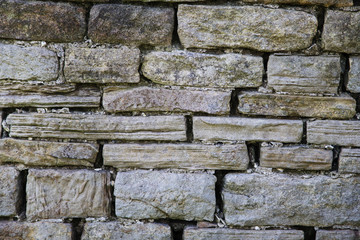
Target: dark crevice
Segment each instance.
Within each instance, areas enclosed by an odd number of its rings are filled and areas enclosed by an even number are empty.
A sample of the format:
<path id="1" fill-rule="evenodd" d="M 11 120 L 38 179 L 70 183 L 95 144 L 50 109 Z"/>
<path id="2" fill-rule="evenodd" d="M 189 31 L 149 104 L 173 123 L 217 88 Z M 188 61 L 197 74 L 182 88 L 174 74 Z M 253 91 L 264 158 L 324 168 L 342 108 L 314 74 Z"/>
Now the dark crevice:
<path id="1" fill-rule="evenodd" d="M 99 146 L 99 150 L 95 161 L 94 167 L 97 168 L 102 168 L 103 166 L 103 145 L 98 142 Z"/>
<path id="2" fill-rule="evenodd" d="M 110 212 L 111 216 L 116 218 L 116 212 L 115 201 L 116 199 L 114 195 L 114 185 L 111 185 L 110 183 L 109 190 L 110 204 Z M 111 182 L 115 182 L 116 176 L 116 171 L 112 169 L 110 169 L 110 180 Z"/>
<path id="3" fill-rule="evenodd" d="M 186 127 L 186 132 L 187 142 L 191 143 L 192 142 L 194 138 L 193 133 L 193 121 L 192 116 L 188 115 L 186 117 L 185 115 Z"/>
<path id="4" fill-rule="evenodd" d="M 347 54 L 341 54 L 340 57 L 341 69 L 340 82 L 338 90 L 339 95 L 340 94 L 344 92 L 346 92 L 346 87 L 348 80 L 348 75 L 350 68 L 349 55 Z"/>
<path id="5" fill-rule="evenodd" d="M 354 6 L 360 6 L 360 0 L 354 0 L 353 3 Z"/>
<path id="6" fill-rule="evenodd" d="M 350 96 L 356 100 L 356 113 L 360 113 L 360 94 L 358 93 L 350 93 Z"/>
<path id="7" fill-rule="evenodd" d="M 295 226 L 294 229 L 301 230 L 304 232 L 304 240 L 316 240 L 316 231 L 314 227 L 297 226 Z"/>
<path id="8" fill-rule="evenodd" d="M 229 172 L 225 171 L 216 170 L 215 173 L 215 175 L 217 179 L 215 186 L 216 205 L 216 211 L 215 213 L 219 218 L 224 219 L 223 206 L 223 200 L 221 195 L 223 187 L 224 181 L 224 176 Z M 216 218 L 215 219 L 216 221 Z"/>
<path id="9" fill-rule="evenodd" d="M 334 146 L 333 151 L 333 159 L 331 171 L 336 171 L 336 172 L 338 171 L 339 163 L 339 157 L 341 149 L 339 146 Z"/>
<path id="10" fill-rule="evenodd" d="M 318 6 L 317 18 L 318 22 L 317 31 L 315 36 L 313 40 L 313 44 L 319 44 L 320 46 L 321 38 L 322 34 L 324 25 L 325 17 L 326 8 L 321 6 Z"/>
<path id="11" fill-rule="evenodd" d="M 72 240 L 80 240 L 83 231 L 84 225 L 84 219 L 78 218 L 73 218 L 71 222 L 72 226 Z"/>
<path id="12" fill-rule="evenodd" d="M 307 144 L 307 121 L 305 120 L 303 120 L 303 132 L 301 142 L 301 144 Z"/>
<path id="13" fill-rule="evenodd" d="M 181 240 L 183 239 L 183 235 L 184 229 L 186 226 L 196 226 L 196 222 L 194 221 L 175 220 L 171 219 L 156 219 L 155 222 L 158 223 L 166 224 L 170 226 L 172 234 L 172 239 L 175 240 Z"/>
<path id="14" fill-rule="evenodd" d="M 18 180 L 18 197 L 16 207 L 17 215 L 19 216 L 20 220 L 22 220 L 26 218 L 26 186 L 27 182 L 28 170 L 23 170 L 22 172 L 21 170 Z"/>
<path id="15" fill-rule="evenodd" d="M 174 27 L 172 37 L 172 46 L 178 47 L 181 48 L 181 44 L 180 39 L 178 33 L 178 24 L 177 13 L 178 9 L 176 5 L 174 8 Z"/>
<path id="16" fill-rule="evenodd" d="M 89 24 L 90 14 L 91 9 L 93 5 L 91 4 L 85 4 L 86 9 L 85 20 L 86 27 L 85 28 L 85 33 L 84 38 L 87 39 L 88 39 Z"/>
<path id="17" fill-rule="evenodd" d="M 262 78 L 262 86 L 265 87 L 267 86 L 267 72 L 268 64 L 270 53 L 264 53 L 263 56 L 263 60 L 264 72 Z"/>
<path id="18" fill-rule="evenodd" d="M 236 89 L 232 91 L 230 101 L 230 116 L 236 116 L 237 114 L 237 110 L 239 102 L 238 95 L 240 93 L 240 89 Z"/>
<path id="19" fill-rule="evenodd" d="M 247 145 L 248 153 L 250 162 L 249 163 L 249 168 L 254 168 L 256 164 L 258 167 L 260 164 L 260 144 L 262 143 L 256 142 L 249 142 L 245 145 Z"/>

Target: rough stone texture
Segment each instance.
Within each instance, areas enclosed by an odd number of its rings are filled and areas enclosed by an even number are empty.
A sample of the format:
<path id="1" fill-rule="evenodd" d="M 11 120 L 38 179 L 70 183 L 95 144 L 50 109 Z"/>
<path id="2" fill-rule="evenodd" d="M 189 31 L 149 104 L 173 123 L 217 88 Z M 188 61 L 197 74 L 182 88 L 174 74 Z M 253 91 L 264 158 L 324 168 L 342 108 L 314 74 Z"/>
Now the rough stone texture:
<path id="1" fill-rule="evenodd" d="M 356 173 L 360 174 L 360 149 L 354 149 L 346 148 L 342 148 L 341 151 L 339 158 L 339 172 L 342 173 Z"/>
<path id="2" fill-rule="evenodd" d="M 105 144 L 103 150 L 104 164 L 110 166 L 117 168 L 145 168 L 149 169 L 158 168 L 173 168 L 188 169 L 192 170 L 196 169 L 233 170 L 246 170 L 248 166 L 249 160 L 246 144 L 226 145 L 210 145 L 188 144 L 146 144 Z"/>
<path id="3" fill-rule="evenodd" d="M 17 211 L 18 205 L 20 201 L 19 197 L 20 191 L 18 183 L 19 181 L 19 176 L 20 172 L 13 167 L 0 166 L 0 217 L 9 217 L 17 215 Z M 1 230 L 0 233 L 1 235 Z"/>
<path id="4" fill-rule="evenodd" d="M 184 240 L 216 240 L 220 239 L 235 240 L 243 240 L 241 239 L 252 240 L 302 240 L 304 239 L 304 235 L 303 231 L 297 230 L 243 230 L 224 228 L 197 228 L 187 227 L 184 231 Z"/>
<path id="5" fill-rule="evenodd" d="M 315 121 L 311 121 L 307 123 L 307 142 L 315 144 L 328 144 L 344 146 L 360 146 L 360 121 L 346 121 L 324 120 L 317 120 Z"/>
<path id="6" fill-rule="evenodd" d="M 137 5 L 107 4 L 100 4 L 93 6 L 90 13 L 89 26 L 89 36 L 94 42 L 120 43 L 129 45 L 171 45 L 172 35 L 174 25 L 174 12 L 173 8 L 159 7 L 153 7 Z"/>
<path id="7" fill-rule="evenodd" d="M 115 209 L 117 217 L 136 219 L 148 219 L 167 218 L 185 220 L 189 221 L 196 220 L 203 220 L 212 221 L 215 210 L 215 187 L 216 177 L 205 173 L 173 173 L 158 171 L 154 171 L 136 170 L 138 171 L 118 172 L 116 179 L 114 194 L 116 198 L 115 203 Z"/>
<path id="8" fill-rule="evenodd" d="M 350 69 L 348 75 L 348 80 L 346 84 L 346 89 L 351 92 L 356 93 L 360 93 L 360 57 L 359 57 L 354 56 L 349 58 L 350 64 Z"/>
<path id="9" fill-rule="evenodd" d="M 146 87 L 125 88 L 121 87 L 109 87 L 104 89 L 103 100 L 103 106 L 105 111 L 114 113 L 124 111 L 153 111 L 192 112 L 198 112 L 221 115 L 229 114 L 230 110 L 230 105 L 231 91 L 206 91 L 184 90 L 177 90 Z"/>
<path id="10" fill-rule="evenodd" d="M 27 199 L 26 216 L 30 220 L 54 218 L 89 217 L 107 217 L 110 213 L 110 174 L 105 171 L 82 170 L 38 169 L 30 169 L 28 175 L 26 187 L 26 201 Z"/>
<path id="11" fill-rule="evenodd" d="M 281 225 L 294 226 L 314 226 L 323 227 L 335 225 L 351 225 L 358 226 L 360 222 L 360 208 L 358 207 L 360 203 L 360 177 L 346 178 L 333 178 L 321 175 L 305 178 L 283 174 L 273 174 L 269 175 L 253 174 L 226 174 L 224 182 L 223 196 L 225 221 L 228 225 L 233 226 L 277 226 Z"/>
<path id="12" fill-rule="evenodd" d="M 6 82 L 0 82 L 0 94 L 7 95 L 24 95 L 27 93 L 34 93 L 55 94 L 66 94 L 71 92 L 75 92 L 77 88 L 75 84 L 53 84 L 53 82 L 49 84 L 35 84 L 26 82 L 22 83 L 17 83 L 5 81 Z M 89 88 L 83 88 L 86 89 L 91 89 Z M 78 89 L 82 89 L 81 87 Z"/>
<path id="13" fill-rule="evenodd" d="M 103 49 L 95 48 L 77 48 L 73 47 L 66 50 L 64 74 L 67 82 L 84 83 L 136 83 L 140 81 L 138 70 L 140 63 L 140 50 L 136 48 L 131 48 L 124 46 L 120 48 L 107 48 Z"/>
<path id="14" fill-rule="evenodd" d="M 44 2 L 36 1 L 22 2 L 18 1 L 2 1 L 0 4 L 0 38 L 7 38 L 23 40 L 36 40 L 56 42 L 63 42 L 82 41 L 86 30 L 85 16 L 86 10 L 82 7 L 67 3 Z"/>
<path id="15" fill-rule="evenodd" d="M 341 70 L 340 61 L 340 56 L 277 56 L 271 55 L 269 58 L 267 74 L 268 74 L 268 82 L 267 86 L 274 89 L 277 92 L 302 93 L 321 93 L 336 94 L 339 86 Z"/>
<path id="16" fill-rule="evenodd" d="M 138 240 L 140 239 L 145 240 L 168 240 L 172 239 L 171 235 L 171 230 L 169 226 L 164 224 L 152 223 L 140 223 L 128 225 L 124 225 L 118 222 L 96 222 L 92 223 L 86 223 L 84 227 L 84 231 L 82 235 L 81 240 Z"/>
<path id="17" fill-rule="evenodd" d="M 360 23 L 360 12 L 350 12 L 331 10 L 327 10 L 325 16 L 324 28 L 322 35 L 322 44 L 324 49 L 328 51 L 332 51 L 350 53 L 360 53 Z"/>
<path id="18" fill-rule="evenodd" d="M 0 140 L 0 163 L 19 163 L 31 166 L 73 166 L 71 165 L 80 166 L 78 165 L 84 166 L 93 167 L 95 162 L 99 147 L 97 144 L 75 143 L 48 142 L 40 141 L 30 141 L 7 138 Z"/>
<path id="19" fill-rule="evenodd" d="M 339 97 L 319 97 L 307 96 L 287 95 L 252 93 L 245 93 L 238 96 L 239 102 L 238 109 L 240 113 L 251 115 L 287 116 L 298 117 L 310 117 L 334 119 L 351 119 L 356 113 L 356 101 L 348 95 L 342 95 Z"/>
<path id="20" fill-rule="evenodd" d="M 98 115 L 74 114 L 43 114 L 31 113 L 29 114 L 10 114 L 6 120 L 7 124 L 11 125 L 10 130 L 10 137 L 29 137 L 52 138 L 72 138 L 93 140 L 102 139 L 115 139 L 138 140 L 176 140 L 185 141 L 186 137 L 185 120 L 183 116 L 164 116 L 134 117 L 120 116 Z"/>
<path id="21" fill-rule="evenodd" d="M 353 6 L 353 1 L 351 0 L 241 0 L 244 2 L 256 3 L 275 4 L 290 4 L 313 5 L 322 5 L 326 7 L 333 6 L 340 7 L 344 7 Z"/>
<path id="22" fill-rule="evenodd" d="M 218 47 L 247 48 L 256 50 L 269 52 L 276 51 L 287 51 L 303 49 L 310 46 L 317 29 L 317 20 L 315 16 L 304 12 L 291 10 L 279 9 L 272 9 L 256 6 L 226 6 L 180 5 L 178 11 L 178 33 L 182 44 L 187 48 L 214 48 Z"/>
<path id="23" fill-rule="evenodd" d="M 58 61 L 56 53 L 45 48 L 39 47 L 25 47 L 13 45 L 0 44 L 0 80 L 5 80 L 9 79 L 12 80 L 27 81 L 31 80 L 44 81 L 48 81 L 55 80 L 58 75 Z"/>
<path id="24" fill-rule="evenodd" d="M 303 146 L 279 147 L 263 147 L 262 145 L 260 152 L 260 164 L 262 167 L 279 168 L 299 169 L 312 170 L 330 170 L 332 166 L 333 154 L 332 150 L 318 149 L 314 149 Z"/>
<path id="25" fill-rule="evenodd" d="M 356 240 L 360 239 L 360 236 L 358 231 L 346 230 L 320 230 L 316 231 L 316 240 Z"/>
<path id="26" fill-rule="evenodd" d="M 160 84 L 184 86 L 205 87 L 231 88 L 250 87 L 257 87 L 262 85 L 262 77 L 264 70 L 262 57 L 237 54 L 225 54 L 219 55 L 198 53 L 183 51 L 173 51 L 171 52 L 152 52 L 146 55 L 142 67 L 142 74 L 152 81 Z"/>
<path id="27" fill-rule="evenodd" d="M 210 141 L 234 141 L 238 140 L 243 141 L 268 141 L 291 142 L 300 142 L 302 137 L 303 125 L 302 121 L 298 120 L 288 120 L 266 119 L 238 118 L 218 117 L 193 117 L 193 126 L 194 138 L 195 140 Z"/>
<path id="28" fill-rule="evenodd" d="M 72 240 L 72 228 L 70 223 L 60 223 L 41 221 L 32 223 L 26 222 L 15 222 L 5 221 L 0 223 L 0 239 L 9 240 Z"/>

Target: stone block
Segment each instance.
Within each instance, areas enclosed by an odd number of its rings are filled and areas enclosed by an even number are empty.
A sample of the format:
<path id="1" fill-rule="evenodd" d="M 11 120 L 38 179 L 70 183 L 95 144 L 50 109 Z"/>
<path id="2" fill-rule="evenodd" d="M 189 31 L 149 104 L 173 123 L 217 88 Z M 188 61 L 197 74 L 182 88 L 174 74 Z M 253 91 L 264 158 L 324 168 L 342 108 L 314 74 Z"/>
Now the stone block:
<path id="1" fill-rule="evenodd" d="M 333 6 L 338 7 L 346 7 L 353 6 L 353 1 L 351 0 L 243 0 L 243 2 L 256 3 L 275 4 L 286 4 L 305 5 L 321 5 L 327 7 Z"/>
<path id="2" fill-rule="evenodd" d="M 360 239 L 360 236 L 358 231 L 348 230 L 320 230 L 316 231 L 316 240 L 356 240 Z"/>
<path id="3" fill-rule="evenodd" d="M 4 166 L 0 166 L 0 217 L 12 217 L 17 215 L 17 211 L 19 207 L 20 201 L 20 172 L 16 168 L 12 167 Z M 0 233 L 1 235 L 1 230 Z"/>
<path id="4" fill-rule="evenodd" d="M 360 174 L 360 149 L 342 148 L 340 153 L 339 160 L 339 172 L 342 173 L 349 173 Z"/>
<path id="5" fill-rule="evenodd" d="M 346 83 L 346 89 L 351 92 L 356 93 L 360 93 L 360 57 L 353 56 L 349 58 L 350 64 L 350 69 L 348 75 L 348 80 Z"/>

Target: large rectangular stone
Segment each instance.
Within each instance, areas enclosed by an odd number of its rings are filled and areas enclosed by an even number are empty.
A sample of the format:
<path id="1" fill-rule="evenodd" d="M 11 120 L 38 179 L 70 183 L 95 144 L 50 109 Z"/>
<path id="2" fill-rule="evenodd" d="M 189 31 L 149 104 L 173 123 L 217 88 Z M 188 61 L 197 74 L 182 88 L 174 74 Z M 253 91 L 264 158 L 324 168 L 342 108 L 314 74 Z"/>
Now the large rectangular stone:
<path id="1" fill-rule="evenodd" d="M 16 140 L 18 139 L 5 138 L 0 140 L 0 163 L 20 163 L 29 166 L 82 166 L 93 167 L 96 159 L 99 147 L 97 144 L 77 143 L 48 142 L 40 141 Z"/>
<path id="2" fill-rule="evenodd" d="M 110 166 L 117 168 L 148 168 L 146 169 L 160 168 L 191 169 L 189 170 L 200 169 L 229 170 L 246 170 L 248 166 L 249 160 L 246 144 L 226 145 L 211 145 L 189 144 L 124 144 L 105 144 L 103 150 L 104 164 Z"/>
<path id="3" fill-rule="evenodd" d="M 207 91 L 164 89 L 160 88 L 142 87 L 129 88 L 117 87 L 109 87 L 104 88 L 103 105 L 105 111 L 115 113 L 115 112 L 130 111 L 150 111 L 173 112 L 199 112 L 219 115 L 230 114 L 230 105 L 231 91 Z"/>
<path id="4" fill-rule="evenodd" d="M 346 89 L 351 92 L 356 93 L 360 93 L 360 57 L 354 56 L 353 56 L 349 58 L 350 66 L 350 68 L 348 74 L 348 78 L 346 84 Z"/>
<path id="5" fill-rule="evenodd" d="M 17 215 L 17 210 L 19 209 L 20 199 L 20 181 L 19 177 L 20 173 L 16 168 L 12 167 L 4 166 L 0 166 L 0 217 L 12 217 Z"/>
<path id="6" fill-rule="evenodd" d="M 333 154 L 332 150 L 321 149 L 309 148 L 305 146 L 273 147 L 269 146 L 262 146 L 260 150 L 260 164 L 262 167 L 279 168 L 299 169 L 310 170 L 330 170 L 332 166 Z"/>
<path id="7" fill-rule="evenodd" d="M 325 15 L 325 19 L 323 31 L 322 36 L 322 44 L 324 49 L 328 51 L 342 52 L 349 53 L 360 53 L 360 23 L 360 12 L 350 12 L 334 10 L 327 10 Z"/>
<path id="8" fill-rule="evenodd" d="M 360 149 L 342 148 L 340 153 L 339 160 L 339 172 L 342 173 L 356 173 L 360 174 Z"/>
<path id="9" fill-rule="evenodd" d="M 170 226 L 164 224 L 154 223 L 141 223 L 129 224 L 125 225 L 119 222 L 94 222 L 90 223 L 86 223 L 84 227 L 83 233 L 80 240 L 97 240 L 101 239 L 116 240 L 127 240 L 131 239 L 136 240 L 136 239 L 147 240 L 168 240 L 172 239 L 172 235 Z"/>
<path id="10" fill-rule="evenodd" d="M 82 41 L 85 35 L 86 27 L 85 17 L 86 13 L 86 8 L 67 3 L 32 1 L 2 1 L 0 4 L 0 38 L 6 38 L 24 40 L 37 40 L 55 42 L 65 42 Z"/>
<path id="11" fill-rule="evenodd" d="M 274 4 L 287 4 L 306 5 L 322 5 L 326 7 L 334 6 L 337 7 L 344 7 L 353 6 L 353 1 L 351 0 L 243 0 L 243 2 L 257 3 Z"/>
<path id="12" fill-rule="evenodd" d="M 70 218 L 75 217 L 79 218 L 90 217 L 107 217 L 110 213 L 110 174 L 105 171 L 82 170 L 38 169 L 30 169 L 28 174 L 26 188 L 26 197 L 27 203 L 26 212 L 27 218 L 31 220 L 55 218 Z"/>
<path id="13" fill-rule="evenodd" d="M 212 175 L 204 173 L 175 173 L 156 171 L 134 170 L 136 171 L 120 172 L 117 173 L 114 192 L 115 198 L 115 209 L 117 217 L 136 219 L 152 219 L 167 218 L 185 220 L 189 221 L 196 220 L 203 220 L 212 221 L 214 216 L 216 199 L 215 198 L 215 187 L 216 177 Z"/>
<path id="14" fill-rule="evenodd" d="M 42 221 L 30 223 L 31 222 L 22 222 L 4 221 L 0 223 L 0 239 L 7 240 L 50 240 L 48 239 L 55 240 L 72 240 L 72 227 L 70 223 L 66 223 L 50 222 Z"/>
<path id="15" fill-rule="evenodd" d="M 101 139 L 115 139 L 138 140 L 174 140 L 186 141 L 186 131 L 185 120 L 183 116 L 152 116 L 146 117 L 138 116 L 134 117 L 122 116 L 96 115 L 78 114 L 46 114 L 30 113 L 28 114 L 10 114 L 6 120 L 10 127 L 10 137 L 28 137 L 51 138 L 70 138 L 94 140 Z"/>
<path id="16" fill-rule="evenodd" d="M 67 82 L 84 83 L 136 83 L 140 81 L 138 70 L 140 63 L 140 50 L 136 48 L 131 48 L 124 46 L 117 48 L 72 48 L 66 49 L 65 56 L 65 62 L 64 73 Z"/>
<path id="17" fill-rule="evenodd" d="M 260 174 L 239 174 L 235 173 L 226 175 L 224 181 L 224 186 L 222 194 L 224 203 L 224 212 L 226 224 L 232 226 L 308 226 L 329 227 L 335 225 L 351 225 L 358 226 L 360 222 L 360 208 L 358 207 L 360 203 L 360 177 L 346 178 L 334 178 L 322 175 L 313 176 L 309 178 L 303 178 L 297 175 L 277 174 L 264 175 Z"/>
<path id="18" fill-rule="evenodd" d="M 182 44 L 187 48 L 216 48 L 220 47 L 239 48 L 245 48 L 268 52 L 279 51 L 292 51 L 306 48 L 310 46 L 317 30 L 317 20 L 314 15 L 300 11 L 280 9 L 273 9 L 257 6 L 215 6 L 193 5 L 180 5 L 178 9 L 178 33 Z"/>
<path id="19" fill-rule="evenodd" d="M 217 240 L 221 239 L 236 240 L 246 239 L 247 240 L 260 240 L 258 239 L 265 240 L 304 240 L 304 232 L 300 230 L 244 230 L 225 228 L 199 228 L 188 227 L 184 229 L 183 240 Z"/>
<path id="20" fill-rule="evenodd" d="M 333 119 L 351 119 L 356 113 L 356 101 L 351 96 L 344 94 L 338 97 L 325 97 L 305 96 L 291 95 L 269 94 L 265 94 L 254 92 L 250 92 L 238 95 L 239 102 L 238 109 L 240 113 L 251 115 L 285 116 L 290 117 L 309 117 Z"/>
<path id="21" fill-rule="evenodd" d="M 142 72 L 147 78 L 156 83 L 168 85 L 203 87 L 231 88 L 252 87 L 257 87 L 261 86 L 264 69 L 262 57 L 237 54 L 223 54 L 219 55 L 198 53 L 185 51 L 177 51 L 168 52 L 152 52 L 146 55 L 142 67 Z"/>
<path id="22" fill-rule="evenodd" d="M 350 230 L 317 230 L 316 233 L 316 240 L 356 240 L 360 239 L 360 235 L 358 231 Z"/>
<path id="23" fill-rule="evenodd" d="M 100 4 L 92 7 L 90 12 L 89 27 L 88 34 L 91 39 L 96 42 L 107 43 L 120 43 L 130 45 L 170 45 L 171 43 L 174 26 L 174 9 L 167 7 L 156 7 L 136 5 L 112 4 Z"/>
<path id="24" fill-rule="evenodd" d="M 315 121 L 309 121 L 307 124 L 307 142 L 315 144 L 327 144 L 345 146 L 360 146 L 360 121 L 346 121 L 324 120 L 317 120 Z"/>
<path id="25" fill-rule="evenodd" d="M 302 137 L 303 128 L 303 124 L 301 120 L 289 120 L 267 119 L 239 118 L 217 117 L 193 117 L 193 125 L 194 139 L 204 141 L 267 141 L 290 142 L 300 142 Z"/>
<path id="26" fill-rule="evenodd" d="M 340 56 L 282 56 L 270 55 L 268 63 L 268 68 L 267 72 L 268 78 L 268 82 L 267 86 L 274 89 L 277 92 L 302 93 L 319 93 L 336 94 L 338 90 L 341 72 L 340 60 Z"/>

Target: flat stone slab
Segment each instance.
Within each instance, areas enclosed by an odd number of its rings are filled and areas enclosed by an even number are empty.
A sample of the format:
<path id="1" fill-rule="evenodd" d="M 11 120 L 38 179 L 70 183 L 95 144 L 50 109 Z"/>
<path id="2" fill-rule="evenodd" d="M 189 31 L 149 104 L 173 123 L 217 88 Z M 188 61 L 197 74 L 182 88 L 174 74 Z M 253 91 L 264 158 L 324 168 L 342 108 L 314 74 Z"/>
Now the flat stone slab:
<path id="1" fill-rule="evenodd" d="M 346 84 L 346 89 L 351 92 L 356 93 L 360 93 L 360 57 L 353 56 L 349 58 L 350 66 L 349 72 L 348 75 L 348 80 Z"/>
<path id="2" fill-rule="evenodd" d="M 158 219 L 167 218 L 191 221 L 201 220 L 212 221 L 214 217 L 215 207 L 215 188 L 216 176 L 204 173 L 173 173 L 157 171 L 134 170 L 136 171 L 118 172 L 116 177 L 114 193 L 115 197 L 115 209 L 117 217 L 135 219 Z"/>
<path id="3" fill-rule="evenodd" d="M 12 167 L 4 166 L 0 166 L 0 217 L 12 217 L 17 215 L 17 211 L 20 203 L 20 191 L 19 180 L 20 172 L 16 168 Z M 1 230 L 0 235 L 1 237 Z"/>
<path id="4" fill-rule="evenodd" d="M 359 233 L 358 231 L 348 230 L 317 230 L 316 233 L 316 240 L 330 240 L 328 239 L 335 240 L 358 240 L 360 237 Z"/>
<path id="5" fill-rule="evenodd" d="M 360 172 L 360 149 L 342 148 L 340 153 L 339 160 L 339 172 L 342 173 L 350 173 L 359 174 Z"/>
<path id="6" fill-rule="evenodd" d="M 321 5 L 327 7 L 333 6 L 338 7 L 346 7 L 353 6 L 353 1 L 351 0 L 243 0 L 243 2 L 256 3 L 275 4 L 287 4 L 306 5 Z"/>

